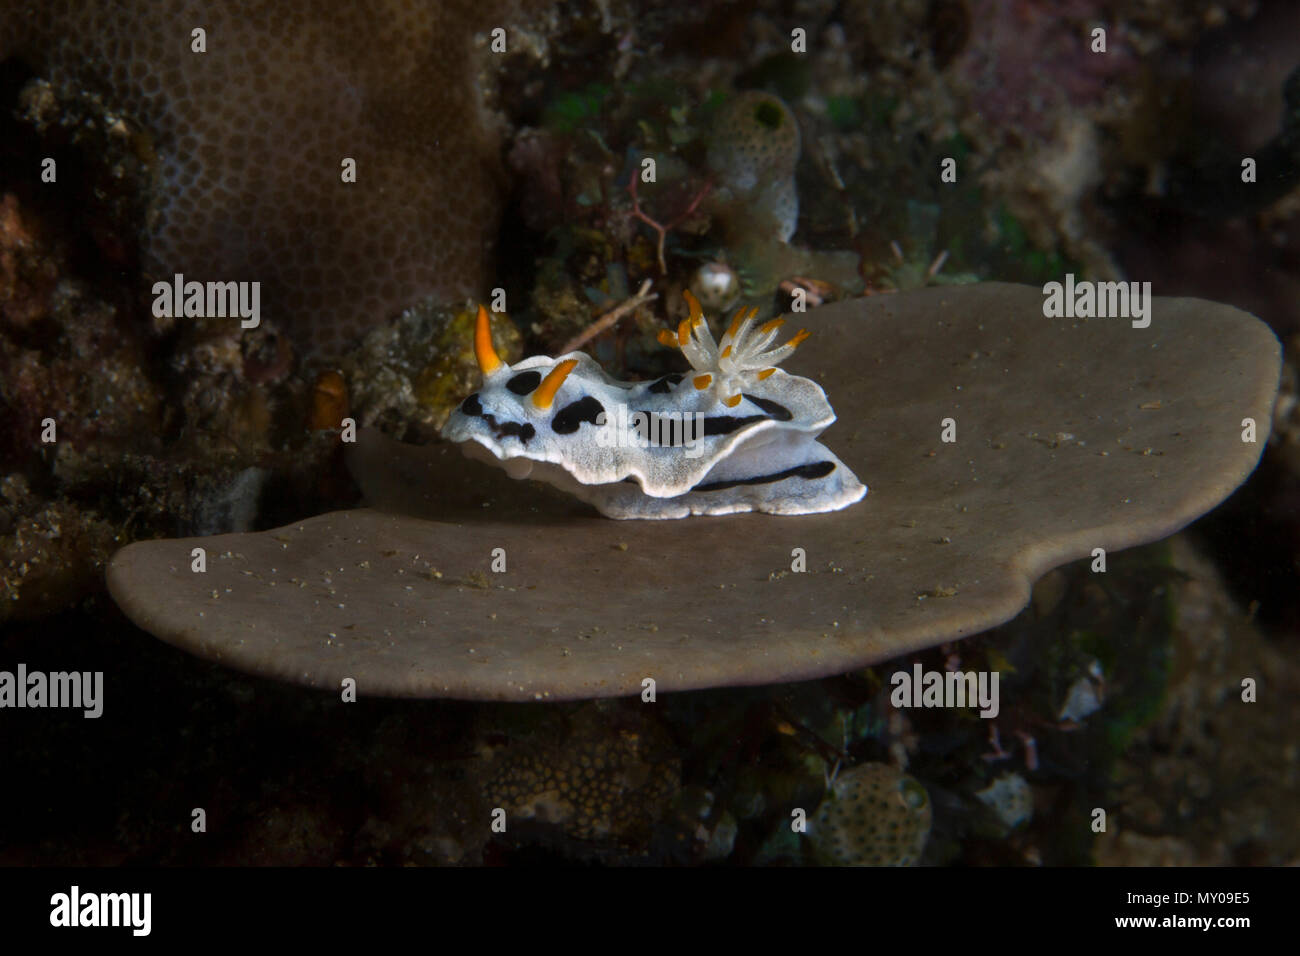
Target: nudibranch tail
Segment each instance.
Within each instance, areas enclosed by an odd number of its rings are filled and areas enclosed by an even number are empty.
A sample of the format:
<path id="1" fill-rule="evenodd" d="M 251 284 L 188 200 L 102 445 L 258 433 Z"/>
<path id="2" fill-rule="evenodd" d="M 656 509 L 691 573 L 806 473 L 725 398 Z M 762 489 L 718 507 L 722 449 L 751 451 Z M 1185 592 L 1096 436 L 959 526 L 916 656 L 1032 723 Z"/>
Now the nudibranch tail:
<path id="1" fill-rule="evenodd" d="M 478 308 L 475 330 L 474 345 L 476 359 L 482 373 L 486 377 L 498 371 L 504 364 L 495 351 L 492 340 L 489 313 L 481 303 Z"/>

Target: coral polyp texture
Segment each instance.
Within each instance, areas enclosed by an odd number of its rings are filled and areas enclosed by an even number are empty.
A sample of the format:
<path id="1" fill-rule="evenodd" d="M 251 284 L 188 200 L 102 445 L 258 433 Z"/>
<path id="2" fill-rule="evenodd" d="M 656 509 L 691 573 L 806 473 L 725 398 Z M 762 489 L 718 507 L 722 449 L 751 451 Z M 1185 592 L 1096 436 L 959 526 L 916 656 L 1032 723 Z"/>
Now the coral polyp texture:
<path id="1" fill-rule="evenodd" d="M 755 215 L 761 218 L 782 241 L 788 241 L 796 230 L 799 206 L 794 174 L 801 150 L 801 136 L 797 119 L 787 105 L 777 96 L 760 91 L 748 91 L 740 94 L 722 108 L 715 120 L 707 157 L 709 166 L 718 178 L 719 188 L 735 199 L 747 203 Z"/>
<path id="2" fill-rule="evenodd" d="M 810 819 L 808 832 L 814 859 L 825 865 L 908 866 L 919 862 L 931 828 L 932 811 L 927 791 L 917 780 L 887 764 L 866 763 L 841 772 L 814 817 Z"/>
<path id="3" fill-rule="evenodd" d="M 697 301 L 687 292 L 691 312 L 675 333 L 662 332 L 662 344 L 680 347 L 694 373 L 666 375 L 652 382 L 628 383 L 613 380 L 585 353 L 575 352 L 559 358 L 533 357 L 511 366 L 501 361 L 492 347 L 488 313 L 480 307 L 475 341 L 484 382 L 449 418 L 442 434 L 475 457 L 501 463 L 512 477 L 542 479 L 596 506 L 604 515 L 617 518 L 674 518 L 756 511 L 788 515 L 810 514 L 840 509 L 861 500 L 867 489 L 844 463 L 814 438 L 836 419 L 822 389 L 813 381 L 776 369 L 809 334 L 801 331 L 782 346 L 770 347 L 784 321 L 779 318 L 754 329 L 755 309 L 739 309 L 720 341 L 715 341 Z"/>
<path id="4" fill-rule="evenodd" d="M 426 295 L 452 299 L 481 293 L 503 192 L 496 137 L 484 115 L 478 72 L 490 56 L 474 40 L 502 22 L 504 1 L 336 3 L 325 0 L 226 0 L 217 4 L 161 0 L 45 0 L 35 3 L 1 0 L 0 61 L 15 55 L 65 97 L 98 96 L 109 110 L 143 130 L 156 163 L 150 213 L 142 245 L 148 278 L 170 279 L 176 272 L 203 281 L 262 281 L 263 314 L 290 326 L 301 348 L 334 353 L 357 333 Z M 356 161 L 355 182 L 344 182 L 344 160 Z M 202 30 L 204 52 L 196 52 L 194 30 Z"/>
<path id="5" fill-rule="evenodd" d="M 483 789 L 490 805 L 504 808 L 515 826 L 544 825 L 555 827 L 576 840 L 600 842 L 633 842 L 632 838 L 645 835 L 652 823 L 664 815 L 674 794 L 680 789 L 680 766 L 664 733 L 649 721 L 628 727 L 612 727 L 607 716 L 587 711 L 578 713 L 565 734 L 557 734 L 553 727 L 542 727 L 531 739 L 521 740 L 493 755 Z"/>

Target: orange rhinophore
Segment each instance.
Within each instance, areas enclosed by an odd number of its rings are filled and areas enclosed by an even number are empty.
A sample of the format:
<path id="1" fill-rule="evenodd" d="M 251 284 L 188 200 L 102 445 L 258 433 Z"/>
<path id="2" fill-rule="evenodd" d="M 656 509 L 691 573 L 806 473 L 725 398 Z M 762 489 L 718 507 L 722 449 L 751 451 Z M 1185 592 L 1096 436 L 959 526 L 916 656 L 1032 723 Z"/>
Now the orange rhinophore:
<path id="1" fill-rule="evenodd" d="M 488 312 L 484 306 L 479 304 L 476 321 L 474 344 L 475 353 L 478 364 L 484 376 L 488 376 L 498 370 L 503 364 L 493 346 L 491 334 L 490 319 Z"/>
<path id="2" fill-rule="evenodd" d="M 552 406 L 556 394 L 566 379 L 578 364 L 577 360 L 569 359 L 558 363 L 545 377 L 532 395 L 532 404 L 539 409 L 548 409 Z"/>

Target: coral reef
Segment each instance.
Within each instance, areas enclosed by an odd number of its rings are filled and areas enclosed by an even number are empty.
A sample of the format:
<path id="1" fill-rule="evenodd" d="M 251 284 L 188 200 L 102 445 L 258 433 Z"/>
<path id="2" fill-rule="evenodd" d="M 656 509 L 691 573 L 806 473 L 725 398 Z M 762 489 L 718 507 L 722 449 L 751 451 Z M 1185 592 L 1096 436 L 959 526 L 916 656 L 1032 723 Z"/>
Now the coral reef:
<path id="1" fill-rule="evenodd" d="M 488 805 L 506 810 L 506 835 L 533 824 L 557 828 L 569 839 L 593 844 L 621 846 L 625 849 L 645 848 L 656 823 L 666 815 L 680 785 L 680 763 L 660 725 L 623 709 L 591 705 L 581 708 L 569 721 L 550 722 L 498 749 L 484 773 L 483 794 Z"/>
<path id="2" fill-rule="evenodd" d="M 42 506 L 19 475 L 13 475 L 0 479 L 0 620 L 35 620 L 74 605 L 97 590 L 109 556 L 118 544 L 113 524 L 93 514 L 86 514 L 68 501 L 60 501 Z"/>
<path id="3" fill-rule="evenodd" d="M 218 4 L 52 0 L 39 4 L 8 2 L 0 6 L 0 59 L 18 55 L 63 98 L 96 97 L 124 124 L 147 139 L 153 173 L 142 239 L 145 273 L 168 280 L 177 272 L 206 279 L 261 281 L 267 313 L 293 332 L 300 349 L 337 353 L 350 338 L 425 295 L 453 298 L 482 292 L 503 189 L 493 123 L 479 94 L 490 56 L 474 39 L 507 17 L 520 21 L 510 3 L 407 3 L 396 0 L 362 9 L 325 2 L 241 0 Z M 357 162 L 354 183 L 342 176 L 345 158 Z M 195 49 L 194 29 L 206 31 L 203 51 Z"/>
<path id="4" fill-rule="evenodd" d="M 45 230 L 33 209 L 10 193 L 0 205 L 0 413 L 7 424 L 0 436 L 0 467 L 7 470 L 33 466 L 42 453 L 88 451 L 100 445 L 117 445 L 156 432 L 163 413 L 155 387 L 145 371 L 145 345 L 141 335 L 122 332 L 119 309 L 96 295 L 86 282 L 74 281 L 61 245 L 43 238 Z M 50 418 L 58 425 L 51 441 L 42 444 L 43 423 Z"/>
<path id="5" fill-rule="evenodd" d="M 710 130 L 707 165 L 716 177 L 717 198 L 747 206 L 753 219 L 751 229 L 761 235 L 775 234 L 783 241 L 789 241 L 797 228 L 798 198 L 794 172 L 802 148 L 798 122 L 790 108 L 779 97 L 760 91 L 748 91 L 737 96 L 719 110 Z"/>
<path id="6" fill-rule="evenodd" d="M 3 864 L 462 865 L 536 862 L 794 864 L 831 860 L 790 828 L 791 809 L 816 807 L 835 766 L 837 790 L 864 774 L 918 781 L 932 817 L 925 864 L 1283 865 L 1299 858 L 1296 735 L 1300 446 L 1293 334 L 1300 330 L 1300 198 L 1284 164 L 1295 151 L 1283 87 L 1300 56 L 1295 5 L 1284 0 L 1030 0 L 681 4 L 647 0 L 463 4 L 389 0 L 354 10 L 276 0 L 0 0 L 0 647 L 5 665 L 105 669 L 113 685 L 103 722 L 50 711 L 8 711 L 0 815 L 20 822 L 0 847 Z M 1135 485 L 1218 469 L 1229 453 L 1179 461 L 1169 444 L 1218 427 L 1170 413 L 1177 388 L 1119 396 L 1111 415 L 1136 427 L 1119 446 L 1102 447 L 1079 426 L 1028 422 L 967 455 L 915 454 L 939 409 L 896 410 L 928 392 L 902 374 L 935 344 L 944 404 L 968 430 L 1001 347 L 886 340 L 883 314 L 933 320 L 891 293 L 980 278 L 1041 284 L 1064 275 L 1150 279 L 1157 293 L 1225 301 L 1261 316 L 1287 343 L 1283 395 L 1260 470 L 1237 494 L 1173 543 L 1111 554 L 1105 575 L 1077 563 L 1044 575 L 1023 612 L 996 630 L 845 674 L 796 684 L 669 693 L 697 652 L 746 677 L 786 641 L 803 664 L 791 571 L 745 536 L 733 556 L 712 542 L 643 540 L 621 528 L 564 537 L 583 517 L 557 498 L 471 471 L 445 447 L 405 456 L 339 441 L 345 415 L 409 442 L 424 442 L 475 381 L 464 297 L 501 285 L 510 304 L 492 330 L 503 356 L 584 348 L 623 377 L 652 379 L 677 370 L 653 338 L 690 288 L 713 309 L 814 307 L 861 291 L 884 294 L 835 345 L 871 348 L 836 405 L 851 445 L 897 448 L 885 461 L 865 455 L 860 474 L 901 504 L 856 559 L 811 563 L 798 588 L 833 613 L 815 657 L 846 645 L 850 610 L 916 571 L 901 618 L 969 621 L 975 584 L 950 572 L 962 547 L 985 556 L 964 511 L 928 508 L 965 488 L 1004 536 L 1017 479 L 1031 479 L 1055 509 L 1096 493 L 1107 520 L 1131 532 Z M 464 607 L 463 639 L 444 648 L 450 675 L 427 685 L 603 666 L 633 692 L 647 672 L 663 671 L 659 700 L 581 704 L 382 700 L 367 690 L 395 677 L 363 673 L 360 708 L 319 693 L 201 662 L 143 634 L 107 598 L 102 573 L 113 551 L 133 540 L 270 528 L 353 503 L 343 457 L 370 457 L 367 492 L 421 515 L 374 555 L 331 564 L 326 610 L 414 608 L 405 634 L 450 630 L 431 608 Z M 147 279 L 175 273 L 266 282 L 261 328 L 150 316 Z M 897 710 L 887 678 L 916 665 L 1000 671 L 1003 708 L 993 721 L 959 710 Z M 346 629 L 267 656 L 290 669 L 336 660 L 365 644 Z M 1046 482 L 1061 466 L 1090 458 L 1132 468 L 1113 483 Z M 1079 380 L 1067 417 L 1097 413 L 1109 352 Z M 799 159 L 746 194 L 744 161 L 767 155 L 764 141 Z M 325 559 L 391 533 L 379 524 L 318 538 Z M 298 532 L 256 537 L 260 564 L 285 572 Z M 1261 159 L 1261 190 L 1218 184 L 1247 152 Z M 532 658 L 496 647 L 492 636 L 537 627 Z M 1053 389 L 1079 354 L 1058 348 L 1036 388 Z M 769 104 L 781 123 L 744 129 L 739 104 Z M 310 612 L 264 580 L 268 602 L 288 605 L 291 636 Z M 198 595 L 227 610 L 248 574 Z M 685 582 L 674 554 L 722 554 Z M 777 645 L 744 644 L 745 613 L 756 616 Z M 485 554 L 505 541 L 511 579 L 488 573 Z M 629 622 L 626 605 L 644 587 L 655 613 Z M 569 593 L 548 590 L 564 567 L 587 576 Z M 1037 456 L 998 482 L 1020 440 Z M 506 25 L 510 52 L 492 54 L 484 30 Z M 210 832 L 192 834 L 185 810 L 207 807 Z M 1223 381 L 1207 381 L 1190 405 L 1213 406 Z M 1098 805 L 1109 812 L 1104 835 L 1081 824 Z M 403 681 L 430 663 L 417 655 L 394 668 Z M 58 160 L 57 185 L 38 181 L 43 158 Z M 634 180 L 645 157 L 657 159 L 657 182 Z M 367 591 L 382 568 L 392 571 L 393 591 Z M 1089 50 L 1094 26 L 1107 28 L 1108 53 Z M 358 159 L 356 184 L 340 179 L 342 157 Z M 493 807 L 508 809 L 508 831 L 492 833 Z M 57 421 L 57 444 L 38 440 L 44 418 Z M 795 27 L 807 30 L 807 54 L 790 50 Z M 1241 699 L 1244 677 L 1258 680 L 1258 700 Z M 942 160 L 956 160 L 956 182 L 939 180 Z M 827 798 L 813 823 L 846 809 Z M 1004 333 L 1020 343 L 1038 317 Z M 1235 420 L 1223 438 L 1241 456 Z"/>
<path id="7" fill-rule="evenodd" d="M 1268 639 L 1227 593 L 1220 572 L 1189 540 L 1174 539 L 1173 562 L 1185 574 L 1172 601 L 1172 660 L 1164 705 L 1134 736 L 1116 771 L 1117 813 L 1097 852 L 1097 862 L 1160 865 L 1173 861 L 1194 865 L 1283 865 L 1300 857 L 1300 759 L 1295 742 L 1300 733 L 1300 721 L 1293 706 L 1300 684 L 1286 647 Z M 1269 690 L 1248 701 L 1243 682 L 1248 679 Z"/>
<path id="8" fill-rule="evenodd" d="M 23 328 L 48 314 L 52 307 L 51 299 L 60 271 L 60 265 L 34 234 L 34 227 L 22 214 L 16 196 L 6 193 L 0 200 L 0 319 L 11 328 Z"/>
<path id="9" fill-rule="evenodd" d="M 841 772 L 832 784 L 830 792 L 807 825 L 811 853 L 817 862 L 829 865 L 907 866 L 919 862 L 930 832 L 932 813 L 929 797 L 924 787 L 914 779 L 887 764 L 867 763 Z"/>
<path id="10" fill-rule="evenodd" d="M 1014 829 L 1032 818 L 1033 812 L 1033 793 L 1027 781 L 1019 773 L 1008 773 L 998 777 L 984 789 L 976 792 L 975 796 L 993 811 L 1000 823 L 1008 830 Z"/>
<path id="11" fill-rule="evenodd" d="M 433 440 L 451 412 L 478 381 L 478 368 L 473 349 L 474 308 L 446 309 L 420 305 L 406 311 L 392 321 L 368 333 L 356 349 L 340 362 L 358 422 L 404 440 L 423 444 Z M 507 362 L 518 359 L 522 335 L 507 315 L 492 312 L 492 334 Z"/>

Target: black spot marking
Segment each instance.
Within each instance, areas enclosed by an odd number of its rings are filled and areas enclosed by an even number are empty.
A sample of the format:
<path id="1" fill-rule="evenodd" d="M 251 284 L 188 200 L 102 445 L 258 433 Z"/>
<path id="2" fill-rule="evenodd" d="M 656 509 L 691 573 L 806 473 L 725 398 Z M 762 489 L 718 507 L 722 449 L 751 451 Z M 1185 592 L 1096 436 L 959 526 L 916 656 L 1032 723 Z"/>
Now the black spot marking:
<path id="1" fill-rule="evenodd" d="M 522 396 L 530 394 L 538 387 L 542 379 L 541 373 L 536 370 L 528 370 L 515 375 L 506 382 L 506 387 L 515 394 Z"/>
<path id="2" fill-rule="evenodd" d="M 790 421 L 793 417 L 793 413 L 784 406 L 774 401 L 752 396 L 746 394 L 742 397 L 761 408 L 777 421 Z"/>
<path id="3" fill-rule="evenodd" d="M 554 415 L 552 422 L 552 430 L 558 434 L 570 434 L 575 433 L 583 422 L 597 424 L 597 416 L 604 414 L 605 409 L 598 400 L 590 396 L 585 397 L 564 407 Z"/>
<path id="4" fill-rule="evenodd" d="M 511 421 L 499 422 L 492 414 L 484 413 L 482 417 L 487 424 L 491 427 L 495 435 L 499 439 L 507 437 L 517 437 L 525 444 L 536 434 L 534 426 L 529 423 L 523 423 Z"/>
<path id="5" fill-rule="evenodd" d="M 521 423 L 510 421 L 498 424 L 491 416 L 485 416 L 485 418 L 493 428 L 498 438 L 511 437 L 518 437 L 525 445 L 528 440 L 535 436 L 535 427 L 530 423 Z"/>
<path id="6" fill-rule="evenodd" d="M 500 422 L 491 414 L 484 411 L 478 393 L 473 393 L 464 400 L 459 409 L 465 414 L 474 417 L 481 417 L 484 421 L 493 431 L 498 439 L 506 437 L 517 437 L 526 444 L 528 440 L 535 436 L 535 427 L 529 423 L 521 423 L 512 421 Z"/>
<path id="7" fill-rule="evenodd" d="M 649 393 L 664 394 L 669 393 L 684 377 L 682 374 L 670 374 L 662 377 L 651 384 L 647 389 Z"/>
<path id="8" fill-rule="evenodd" d="M 738 486 L 772 483 L 792 477 L 798 477 L 813 480 L 825 477 L 836 469 L 835 462 L 823 461 L 793 467 L 784 471 L 768 475 L 706 483 L 695 486 L 692 490 L 698 492 L 722 490 Z"/>

